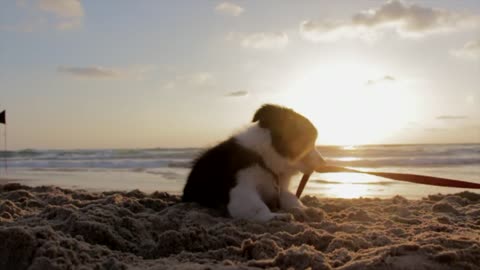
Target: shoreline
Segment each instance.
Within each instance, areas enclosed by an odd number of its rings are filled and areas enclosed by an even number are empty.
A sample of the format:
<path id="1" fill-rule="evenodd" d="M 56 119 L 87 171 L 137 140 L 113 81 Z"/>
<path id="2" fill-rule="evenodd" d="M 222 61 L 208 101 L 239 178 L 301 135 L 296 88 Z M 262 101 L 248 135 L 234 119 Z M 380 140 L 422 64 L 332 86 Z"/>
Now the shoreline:
<path id="1" fill-rule="evenodd" d="M 137 190 L 126 192 L 93 192 L 65 189 L 54 186 L 31 187 L 18 184 L 0 184 L 0 247 L 0 269 L 39 269 L 56 267 L 60 269 L 81 266 L 120 269 L 135 268 L 158 269 L 196 269 L 200 268 L 225 269 L 264 267 L 330 269 L 477 269 L 480 258 L 480 194 L 469 192 L 441 195 L 431 195 L 419 200 L 408 200 L 398 195 L 388 199 L 369 198 L 351 199 L 320 198 L 306 195 L 301 199 L 307 207 L 306 211 L 291 210 L 292 220 L 260 223 L 228 218 L 218 211 L 201 207 L 195 204 L 180 202 L 179 196 L 161 192 L 147 194 Z"/>
<path id="2" fill-rule="evenodd" d="M 104 192 L 111 191 L 126 192 L 133 189 L 137 189 L 147 194 L 159 191 L 167 192 L 176 195 L 181 195 L 183 189 L 185 176 L 166 179 L 157 174 L 153 175 L 120 171 L 98 172 L 87 171 L 80 173 L 73 173 L 69 172 L 52 174 L 31 174 L 27 173 L 4 176 L 0 176 L 0 184 L 17 183 L 33 187 L 44 186 L 55 186 L 66 189 L 81 190 L 92 192 Z M 471 189 L 433 186 L 422 184 L 416 184 L 403 181 L 397 181 L 385 178 L 361 174 L 337 173 L 327 173 L 312 176 L 305 189 L 303 195 L 315 196 L 321 198 L 341 198 L 352 199 L 356 198 L 387 199 L 399 195 L 411 200 L 419 200 L 432 194 L 447 194 L 465 191 L 474 192 L 479 192 L 479 189 Z M 292 192 L 296 191 L 301 176 L 299 173 L 292 181 L 290 188 Z M 426 173 L 424 175 L 435 175 Z"/>

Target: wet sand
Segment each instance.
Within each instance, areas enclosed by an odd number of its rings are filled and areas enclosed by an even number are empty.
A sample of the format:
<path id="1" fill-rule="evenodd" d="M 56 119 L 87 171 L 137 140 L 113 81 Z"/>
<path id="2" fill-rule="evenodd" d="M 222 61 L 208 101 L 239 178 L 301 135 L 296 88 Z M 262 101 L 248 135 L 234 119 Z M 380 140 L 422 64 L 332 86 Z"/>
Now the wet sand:
<path id="1" fill-rule="evenodd" d="M 303 211 L 291 211 L 292 220 L 261 223 L 230 219 L 218 211 L 204 208 L 194 204 L 181 203 L 178 196 L 162 192 L 148 194 L 135 190 L 128 192 L 94 192 L 64 189 L 53 186 L 31 187 L 13 183 L 6 184 L 4 179 L 0 185 L 0 269 L 249 269 L 269 267 L 303 269 L 309 267 L 313 269 L 480 269 L 480 194 L 465 192 L 448 195 L 431 195 L 420 200 L 408 200 L 400 196 L 384 199 L 334 199 L 306 196 L 301 199 L 308 208 Z"/>

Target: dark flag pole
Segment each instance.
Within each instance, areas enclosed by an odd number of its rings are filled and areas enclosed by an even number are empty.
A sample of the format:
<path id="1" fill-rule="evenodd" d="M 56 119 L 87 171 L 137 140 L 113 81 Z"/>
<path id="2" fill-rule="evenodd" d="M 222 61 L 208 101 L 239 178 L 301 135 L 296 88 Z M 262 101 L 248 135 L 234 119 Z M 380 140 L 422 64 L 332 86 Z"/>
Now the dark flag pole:
<path id="1" fill-rule="evenodd" d="M 4 132 L 4 162 L 5 174 L 8 174 L 7 157 L 7 131 L 6 114 L 6 110 L 5 110 L 0 113 L 0 124 L 4 124 L 5 125 Z"/>

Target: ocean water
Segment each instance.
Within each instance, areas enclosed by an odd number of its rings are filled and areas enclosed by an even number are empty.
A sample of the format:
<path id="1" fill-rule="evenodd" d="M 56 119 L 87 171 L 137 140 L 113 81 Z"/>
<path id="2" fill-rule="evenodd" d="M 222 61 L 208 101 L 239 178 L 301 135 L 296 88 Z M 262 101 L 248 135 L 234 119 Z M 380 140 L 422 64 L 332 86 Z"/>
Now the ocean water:
<path id="1" fill-rule="evenodd" d="M 79 188 L 96 191 L 109 190 L 124 190 L 139 189 L 146 192 L 158 190 L 180 194 L 188 174 L 191 161 L 203 151 L 198 148 L 187 148 L 177 149 L 157 148 L 155 149 L 102 149 L 80 150 L 44 150 L 28 149 L 16 151 L 0 152 L 0 179 L 4 181 L 18 181 L 31 185 L 56 185 L 68 188 Z M 480 183 L 480 144 L 456 144 L 454 145 L 376 145 L 354 146 L 319 146 L 318 149 L 330 164 L 364 170 L 371 170 L 387 172 L 399 172 L 430 175 Z M 304 193 L 318 196 L 351 198 L 356 197 L 390 197 L 398 194 L 408 198 L 420 198 L 429 194 L 459 192 L 464 189 L 439 187 L 396 181 L 370 175 L 349 173 L 319 173 L 312 175 Z M 298 175 L 292 183 L 291 189 L 295 191 L 301 175 Z M 7 162 L 7 172 L 4 167 L 4 158 Z"/>

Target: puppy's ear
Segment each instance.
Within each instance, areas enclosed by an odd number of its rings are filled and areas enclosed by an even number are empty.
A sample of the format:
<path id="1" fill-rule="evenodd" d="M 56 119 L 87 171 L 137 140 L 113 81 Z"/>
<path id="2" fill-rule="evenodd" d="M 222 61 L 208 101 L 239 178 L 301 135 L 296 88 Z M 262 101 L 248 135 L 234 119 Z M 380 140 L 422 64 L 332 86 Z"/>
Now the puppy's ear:
<path id="1" fill-rule="evenodd" d="M 272 122 L 277 116 L 278 118 L 278 114 L 281 109 L 280 107 L 275 105 L 270 104 L 266 104 L 261 107 L 261 108 L 257 110 L 253 117 L 252 122 L 256 122 L 259 121 L 261 125 L 269 126 L 267 125 Z"/>

